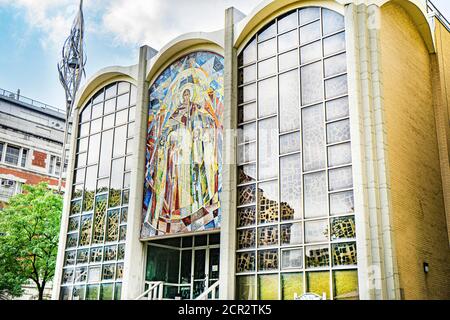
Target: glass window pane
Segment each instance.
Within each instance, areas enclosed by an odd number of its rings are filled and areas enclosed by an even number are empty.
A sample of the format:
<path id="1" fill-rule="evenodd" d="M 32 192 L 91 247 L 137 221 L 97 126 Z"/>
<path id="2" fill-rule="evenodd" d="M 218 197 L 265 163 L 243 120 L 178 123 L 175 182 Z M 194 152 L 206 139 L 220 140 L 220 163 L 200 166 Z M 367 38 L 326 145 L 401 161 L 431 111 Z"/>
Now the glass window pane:
<path id="1" fill-rule="evenodd" d="M 343 32 L 338 34 L 324 39 L 324 56 L 327 56 L 345 50 L 345 32 Z"/>
<path id="2" fill-rule="evenodd" d="M 117 94 L 119 95 L 130 91 L 130 83 L 126 82 L 120 82 L 118 85 L 118 92 Z"/>
<path id="3" fill-rule="evenodd" d="M 245 65 L 249 63 L 254 62 L 256 59 L 257 54 L 256 45 L 256 39 L 253 39 L 247 46 L 243 51 L 241 55 L 242 59 L 242 64 Z"/>
<path id="4" fill-rule="evenodd" d="M 258 35 L 258 41 L 263 41 L 272 37 L 276 34 L 277 30 L 276 28 L 276 24 L 273 22 L 268 25 L 264 27 L 265 28 L 261 30 Z"/>
<path id="5" fill-rule="evenodd" d="M 116 98 L 112 98 L 114 99 L 110 99 L 106 101 L 105 102 L 104 109 L 104 113 L 105 115 L 113 113 L 115 111 L 116 103 Z"/>
<path id="6" fill-rule="evenodd" d="M 238 249 L 243 249 L 254 248 L 256 244 L 256 230 L 254 229 L 245 229 L 243 230 L 239 230 L 237 234 L 237 245 Z"/>
<path id="7" fill-rule="evenodd" d="M 93 120 L 91 123 L 90 134 L 92 135 L 101 131 L 102 127 L 102 119 L 100 118 L 101 119 Z"/>
<path id="8" fill-rule="evenodd" d="M 298 69 L 279 75 L 279 88 L 280 128 L 280 132 L 285 132 L 294 130 L 300 128 L 300 114 L 299 91 L 299 78 Z"/>
<path id="9" fill-rule="evenodd" d="M 128 109 L 124 110 L 123 110 L 116 113 L 115 125 L 118 126 L 127 123 L 128 119 Z"/>
<path id="10" fill-rule="evenodd" d="M 258 63 L 258 78 L 263 78 L 276 73 L 277 71 L 276 57 L 273 58 L 271 58 Z"/>
<path id="11" fill-rule="evenodd" d="M 253 182 L 256 180 L 256 165 L 254 164 L 250 164 L 248 165 L 240 166 L 238 169 L 238 184 Z"/>
<path id="12" fill-rule="evenodd" d="M 238 221 L 238 227 L 250 226 L 255 224 L 256 220 L 256 209 L 253 205 L 252 207 L 239 208 L 237 211 Z"/>
<path id="13" fill-rule="evenodd" d="M 253 252 L 243 252 L 241 253 L 237 253 L 237 265 L 236 269 L 237 273 L 244 272 L 254 271 L 256 263 L 255 262 L 255 253 Z M 242 277 L 238 277 L 238 279 L 240 278 Z"/>
<path id="14" fill-rule="evenodd" d="M 133 85 L 131 85 L 130 96 L 130 105 L 132 106 L 136 105 L 137 95 L 137 87 Z"/>
<path id="15" fill-rule="evenodd" d="M 282 135 L 280 137 L 280 155 L 283 155 L 289 153 L 300 151 L 300 131 L 299 131 L 288 134 Z"/>
<path id="16" fill-rule="evenodd" d="M 240 164 L 245 163 L 252 162 L 256 160 L 256 143 L 248 143 L 250 144 L 240 145 L 238 147 L 238 163 Z"/>
<path id="17" fill-rule="evenodd" d="M 133 122 L 131 123 L 129 123 L 128 126 L 127 138 L 131 138 L 134 137 L 135 131 L 135 123 Z"/>
<path id="18" fill-rule="evenodd" d="M 86 123 L 84 123 L 79 126 L 79 137 L 81 137 L 88 136 L 89 134 L 90 123 L 88 122 Z"/>
<path id="19" fill-rule="evenodd" d="M 278 39 L 278 52 L 282 52 L 287 50 L 298 46 L 298 33 L 297 29 L 279 36 Z"/>
<path id="20" fill-rule="evenodd" d="M 303 285 L 303 273 L 285 273 L 281 275 L 281 288 L 282 300 L 293 300 L 297 297 L 301 296 L 304 292 Z"/>
<path id="21" fill-rule="evenodd" d="M 278 222 L 278 185 L 277 181 L 272 181 L 270 182 L 260 183 L 258 186 L 259 197 L 258 206 L 259 204 L 258 210 L 259 208 L 258 220 L 260 224 Z"/>
<path id="22" fill-rule="evenodd" d="M 242 106 L 238 107 L 238 122 L 240 123 L 250 121 L 256 119 L 256 103 L 252 103 Z"/>
<path id="23" fill-rule="evenodd" d="M 91 282 L 96 282 L 100 281 L 101 277 L 101 271 L 100 266 L 96 266 L 94 267 L 90 267 L 89 270 L 89 274 L 88 281 Z"/>
<path id="24" fill-rule="evenodd" d="M 305 44 L 317 39 L 321 38 L 321 32 L 320 21 L 318 21 L 307 25 L 300 28 L 300 44 Z"/>
<path id="25" fill-rule="evenodd" d="M 276 275 L 264 275 L 258 276 L 258 290 L 259 294 L 258 295 L 260 300 L 278 300 L 279 277 L 278 274 L 274 274 Z"/>
<path id="26" fill-rule="evenodd" d="M 5 162 L 9 164 L 18 165 L 20 150 L 20 148 L 8 145 L 6 149 Z"/>
<path id="27" fill-rule="evenodd" d="M 305 224 L 305 242 L 308 243 L 327 242 L 329 238 L 328 237 L 328 220 L 318 220 L 316 221 L 306 221 Z"/>
<path id="28" fill-rule="evenodd" d="M 278 32 L 280 33 L 291 29 L 297 27 L 298 23 L 297 18 L 297 13 L 296 11 L 294 12 L 278 18 Z"/>
<path id="29" fill-rule="evenodd" d="M 299 11 L 299 15 L 300 25 L 303 25 L 307 23 L 311 22 L 320 18 L 320 8 L 316 7 L 309 7 L 307 8 L 302 9 Z"/>
<path id="30" fill-rule="evenodd" d="M 328 147 L 328 157 L 329 167 L 339 166 L 342 165 L 351 163 L 351 145 L 350 143 L 346 143 L 344 144 L 336 145 Z"/>
<path id="31" fill-rule="evenodd" d="M 326 107 L 327 121 L 330 121 L 350 116 L 349 115 L 349 104 L 348 97 L 345 97 L 330 101 L 326 102 Z"/>
<path id="32" fill-rule="evenodd" d="M 136 111 L 136 107 L 130 107 L 129 110 L 129 120 L 127 121 L 131 122 L 135 120 Z"/>
<path id="33" fill-rule="evenodd" d="M 116 128 L 114 134 L 114 146 L 113 157 L 115 157 L 126 154 L 125 153 L 126 139 L 127 126 L 123 126 Z"/>
<path id="34" fill-rule="evenodd" d="M 278 113 L 277 112 L 277 92 L 273 89 L 277 88 L 276 77 L 275 77 L 262 81 L 258 83 L 258 113 L 259 117 L 263 117 Z M 277 124 L 273 128 L 277 128 Z"/>
<path id="35" fill-rule="evenodd" d="M 302 109 L 303 144 L 303 166 L 305 171 L 317 170 L 326 167 L 325 150 L 325 139 L 324 124 L 323 105 L 319 105 Z"/>
<path id="36" fill-rule="evenodd" d="M 335 266 L 345 266 L 352 265 L 356 267 L 357 263 L 356 242 L 351 242 L 349 243 L 342 243 L 332 244 L 333 264 Z"/>
<path id="37" fill-rule="evenodd" d="M 254 63 L 253 65 L 240 69 L 239 70 L 239 83 L 242 84 L 256 80 L 256 66 Z"/>
<path id="38" fill-rule="evenodd" d="M 91 136 L 89 140 L 89 145 L 88 160 L 88 164 L 94 164 L 98 162 L 100 146 L 100 134 L 96 134 L 96 135 Z"/>
<path id="39" fill-rule="evenodd" d="M 347 216 L 345 217 L 339 217 L 331 219 L 331 240 L 347 240 L 354 239 L 356 236 L 355 218 L 352 216 Z"/>
<path id="40" fill-rule="evenodd" d="M 330 195 L 330 214 L 333 215 L 346 214 L 350 213 L 354 213 L 354 202 L 353 191 L 348 191 L 344 192 L 336 193 Z"/>
<path id="41" fill-rule="evenodd" d="M 277 270 L 278 268 L 278 249 L 274 249 L 270 250 L 258 251 L 258 270 L 261 271 Z"/>
<path id="42" fill-rule="evenodd" d="M 330 143 L 335 143 L 350 140 L 350 123 L 348 119 L 336 122 L 331 123 L 327 125 L 327 142 Z"/>
<path id="43" fill-rule="evenodd" d="M 300 52 L 301 64 L 305 64 L 312 61 L 320 59 L 322 56 L 322 43 L 321 41 L 317 41 L 315 42 L 305 46 L 301 47 Z"/>
<path id="44" fill-rule="evenodd" d="M 301 68 L 301 81 L 302 101 L 302 105 L 307 105 L 316 102 L 323 100 L 323 92 L 322 69 L 322 62 L 318 62 Z"/>
<path id="45" fill-rule="evenodd" d="M 305 218 L 312 218 L 316 217 L 327 216 L 327 197 L 326 176 L 326 172 L 318 172 L 316 173 L 308 174 L 304 176 L 304 202 Z"/>
<path id="46" fill-rule="evenodd" d="M 318 268 L 329 267 L 329 250 L 328 245 L 319 245 L 315 246 L 311 246 L 305 247 L 305 253 L 306 267 L 309 268 Z"/>
<path id="47" fill-rule="evenodd" d="M 275 225 L 274 226 L 262 227 L 258 228 L 258 247 L 264 247 L 278 245 L 278 227 L 279 226 Z"/>
<path id="48" fill-rule="evenodd" d="M 246 186 L 240 187 L 238 189 L 238 206 L 241 205 L 245 205 L 249 204 L 256 203 L 256 186 L 254 185 L 250 185 Z"/>
<path id="49" fill-rule="evenodd" d="M 252 276 L 238 276 L 236 280 L 237 294 L 237 300 L 256 300 L 255 283 L 255 276 L 251 275 Z"/>
<path id="50" fill-rule="evenodd" d="M 103 130 L 105 130 L 110 129 L 114 127 L 115 114 L 110 114 L 112 115 L 105 116 L 103 119 Z"/>
<path id="51" fill-rule="evenodd" d="M 75 171 L 75 177 L 74 182 L 75 184 L 79 184 L 84 182 L 85 174 L 85 169 L 83 168 L 84 169 L 79 169 Z"/>
<path id="52" fill-rule="evenodd" d="M 345 54 L 338 55 L 324 60 L 325 70 L 325 77 L 329 77 L 335 75 L 346 72 L 346 54 L 344 53 Z"/>
<path id="53" fill-rule="evenodd" d="M 314 293 L 322 297 L 324 296 L 328 299 L 331 297 L 330 292 L 330 275 L 329 271 L 324 271 L 322 272 L 309 272 L 306 274 L 307 280 L 307 292 Z"/>
<path id="54" fill-rule="evenodd" d="M 334 271 L 333 274 L 334 300 L 355 300 L 359 299 L 358 279 L 358 275 L 357 270 L 343 270 L 339 271 Z"/>
<path id="55" fill-rule="evenodd" d="M 259 138 L 258 145 L 258 151 L 259 179 L 263 180 L 277 177 L 278 171 L 278 141 L 277 118 L 273 117 L 259 122 L 258 125 L 258 134 Z"/>
<path id="56" fill-rule="evenodd" d="M 122 189 L 123 180 L 124 162 L 124 158 L 120 158 L 112 161 L 111 182 L 111 188 L 114 189 Z"/>
<path id="57" fill-rule="evenodd" d="M 259 60 L 275 55 L 277 52 L 277 44 L 276 37 L 272 39 L 258 44 L 258 58 Z"/>
<path id="58" fill-rule="evenodd" d="M 342 95 L 347 94 L 348 90 L 347 77 L 347 75 L 343 75 L 332 79 L 326 80 L 325 83 L 326 99 L 328 99 Z"/>
<path id="59" fill-rule="evenodd" d="M 303 242 L 303 228 L 302 223 L 291 223 L 287 224 L 282 224 L 280 229 L 281 235 L 280 234 L 281 241 L 281 245 L 293 245 L 302 244 Z"/>
<path id="60" fill-rule="evenodd" d="M 91 118 L 91 111 L 92 107 L 90 103 L 86 106 L 86 107 L 82 109 L 82 111 L 80 115 L 80 123 L 82 123 L 90 120 Z"/>
<path id="61" fill-rule="evenodd" d="M 117 97 L 117 110 L 122 110 L 120 109 L 127 108 L 129 105 L 129 94 L 125 94 Z"/>
<path id="62" fill-rule="evenodd" d="M 92 119 L 95 119 L 102 116 L 103 114 L 103 103 L 99 103 L 97 104 L 92 106 L 92 116 L 91 114 Z M 100 101 L 102 101 L 101 99 Z"/>
<path id="63" fill-rule="evenodd" d="M 341 168 L 337 169 L 329 170 L 329 187 L 330 191 L 334 191 L 344 189 L 348 189 L 353 187 L 352 172 L 352 167 L 344 167 L 346 168 Z"/>
<path id="64" fill-rule="evenodd" d="M 323 20 L 323 32 L 324 36 L 341 30 L 345 28 L 344 16 L 334 11 L 327 9 L 323 8 L 322 10 Z"/>
<path id="65" fill-rule="evenodd" d="M 108 99 L 117 95 L 117 83 L 115 83 L 113 84 L 108 86 L 105 90 L 105 99 Z"/>
<path id="66" fill-rule="evenodd" d="M 281 269 L 283 270 L 292 269 L 303 268 L 303 250 L 300 248 L 296 249 L 288 250 L 283 250 L 282 252 Z"/>
<path id="67" fill-rule="evenodd" d="M 291 51 L 279 55 L 279 71 L 281 71 L 289 69 L 298 66 L 298 49 Z"/>
<path id="68" fill-rule="evenodd" d="M 113 144 L 112 143 L 113 134 L 113 130 L 109 130 L 102 133 L 102 139 L 101 146 L 100 150 L 101 150 L 99 166 L 99 177 L 109 176 L 110 167 L 111 161 L 111 156 Z"/>
<path id="69" fill-rule="evenodd" d="M 302 218 L 301 207 L 301 158 L 300 154 L 296 154 L 289 156 L 280 158 L 280 162 L 281 204 L 281 220 L 290 220 Z"/>
<path id="70" fill-rule="evenodd" d="M 79 153 L 87 151 L 88 141 L 88 137 L 81 139 L 78 140 L 77 147 L 77 152 L 79 152 Z"/>
<path id="71" fill-rule="evenodd" d="M 239 103 L 241 103 L 254 100 L 256 99 L 256 84 L 251 84 L 239 89 Z"/>

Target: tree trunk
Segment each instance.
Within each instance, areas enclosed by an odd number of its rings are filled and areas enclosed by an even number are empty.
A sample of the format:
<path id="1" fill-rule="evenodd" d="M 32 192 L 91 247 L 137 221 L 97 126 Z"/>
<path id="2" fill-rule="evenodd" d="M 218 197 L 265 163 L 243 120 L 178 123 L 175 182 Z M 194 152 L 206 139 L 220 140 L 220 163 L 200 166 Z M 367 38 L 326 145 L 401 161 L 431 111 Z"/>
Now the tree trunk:
<path id="1" fill-rule="evenodd" d="M 45 287 L 40 287 L 39 289 L 38 287 L 39 297 L 38 295 L 38 300 L 41 301 L 43 300 L 44 291 Z"/>

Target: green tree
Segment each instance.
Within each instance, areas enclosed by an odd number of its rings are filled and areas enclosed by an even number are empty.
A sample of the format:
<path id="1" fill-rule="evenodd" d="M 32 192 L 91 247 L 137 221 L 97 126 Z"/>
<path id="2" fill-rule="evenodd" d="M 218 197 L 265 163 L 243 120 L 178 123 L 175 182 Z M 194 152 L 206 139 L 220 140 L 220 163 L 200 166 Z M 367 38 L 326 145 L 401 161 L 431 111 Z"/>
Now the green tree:
<path id="1" fill-rule="evenodd" d="M 39 300 L 43 300 L 43 295 L 46 284 L 53 278 L 55 268 L 63 201 L 61 195 L 49 189 L 45 182 L 34 186 L 27 185 L 23 186 L 24 193 L 11 197 L 7 206 L 0 213 L 0 295 L 20 296 L 22 292 L 21 286 L 31 279 L 35 283 L 39 294 Z"/>

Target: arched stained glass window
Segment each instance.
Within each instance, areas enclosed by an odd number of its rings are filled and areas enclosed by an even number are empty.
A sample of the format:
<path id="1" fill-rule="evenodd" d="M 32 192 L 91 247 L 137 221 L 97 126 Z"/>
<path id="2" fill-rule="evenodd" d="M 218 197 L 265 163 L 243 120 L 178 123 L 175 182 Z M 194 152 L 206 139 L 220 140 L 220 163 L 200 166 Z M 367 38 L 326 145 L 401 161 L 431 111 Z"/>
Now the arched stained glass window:
<path id="1" fill-rule="evenodd" d="M 273 20 L 256 34 L 238 56 L 238 124 L 237 253 L 237 299 L 292 299 L 307 292 L 315 293 L 328 299 L 358 299 L 356 246 L 352 170 L 344 16 L 333 11 L 317 7 L 308 7 L 289 12 Z"/>
<path id="2" fill-rule="evenodd" d="M 136 87 L 128 82 L 116 82 L 99 90 L 88 102 L 80 114 L 76 148 L 74 179 L 71 191 L 71 204 L 63 269 L 60 298 L 67 300 L 100 299 L 105 300 L 120 299 L 121 293 L 123 273 L 131 169 L 130 164 L 132 152 L 136 96 Z"/>

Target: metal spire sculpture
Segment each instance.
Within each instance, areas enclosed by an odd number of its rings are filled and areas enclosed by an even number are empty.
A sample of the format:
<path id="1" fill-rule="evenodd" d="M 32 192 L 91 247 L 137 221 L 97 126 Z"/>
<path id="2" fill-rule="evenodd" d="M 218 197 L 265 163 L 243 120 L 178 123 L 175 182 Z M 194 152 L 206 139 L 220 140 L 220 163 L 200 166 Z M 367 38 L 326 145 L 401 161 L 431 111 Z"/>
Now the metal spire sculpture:
<path id="1" fill-rule="evenodd" d="M 84 28 L 83 5 L 83 0 L 80 0 L 79 9 L 78 13 L 74 20 L 69 36 L 66 40 L 62 50 L 62 59 L 57 65 L 60 81 L 65 91 L 66 101 L 66 120 L 64 137 L 63 150 L 61 161 L 60 174 L 58 184 L 58 190 L 61 191 L 62 183 L 62 175 L 64 170 L 66 154 L 66 147 L 69 128 L 69 120 L 71 116 L 76 95 L 80 85 L 82 77 L 85 73 L 84 68 L 87 60 L 84 51 Z"/>

